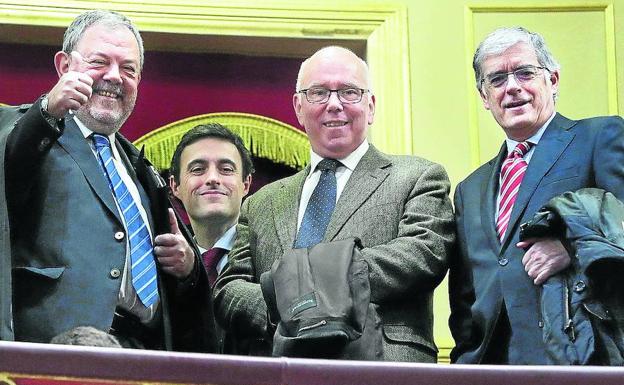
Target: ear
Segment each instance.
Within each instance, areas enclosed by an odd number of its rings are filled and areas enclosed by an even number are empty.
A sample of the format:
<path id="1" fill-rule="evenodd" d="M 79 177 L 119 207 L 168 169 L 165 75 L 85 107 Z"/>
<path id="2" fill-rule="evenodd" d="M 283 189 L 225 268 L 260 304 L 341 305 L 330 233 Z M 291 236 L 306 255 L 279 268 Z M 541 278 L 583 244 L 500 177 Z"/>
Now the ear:
<path id="1" fill-rule="evenodd" d="M 301 101 L 302 95 L 301 93 L 295 93 L 293 96 L 293 107 L 298 121 L 301 126 L 305 128 L 303 122 L 302 105 Z"/>
<path id="2" fill-rule="evenodd" d="M 179 199 L 179 186 L 176 184 L 175 179 L 173 175 L 170 175 L 169 178 L 169 185 L 172 192 L 175 197 Z"/>
<path id="3" fill-rule="evenodd" d="M 483 89 L 482 88 L 479 92 L 481 98 L 485 109 L 488 110 L 490 110 L 490 106 L 489 101 L 487 95 Z"/>
<path id="4" fill-rule="evenodd" d="M 376 101 L 375 96 L 371 93 L 368 99 L 368 105 L 369 109 L 367 119 L 368 121 L 368 125 L 372 125 L 374 120 L 375 109 L 375 105 Z"/>
<path id="5" fill-rule="evenodd" d="M 244 179 L 243 184 L 244 188 L 243 193 L 243 198 L 245 195 L 246 197 L 249 192 L 252 181 L 252 175 L 250 174 Z"/>
<path id="6" fill-rule="evenodd" d="M 555 70 L 550 72 L 549 78 L 551 82 L 551 84 L 553 95 L 557 93 L 558 92 L 559 80 L 559 71 L 557 70 Z"/>
<path id="7" fill-rule="evenodd" d="M 70 62 L 69 59 L 69 55 L 62 51 L 60 51 L 55 54 L 54 59 L 54 64 L 59 78 L 63 75 L 69 71 L 69 66 Z"/>

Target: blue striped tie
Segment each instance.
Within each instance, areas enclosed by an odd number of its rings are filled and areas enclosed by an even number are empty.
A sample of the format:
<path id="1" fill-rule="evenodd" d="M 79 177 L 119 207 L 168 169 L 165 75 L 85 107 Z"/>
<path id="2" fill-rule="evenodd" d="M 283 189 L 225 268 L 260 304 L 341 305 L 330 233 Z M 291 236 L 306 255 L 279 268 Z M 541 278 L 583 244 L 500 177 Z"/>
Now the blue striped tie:
<path id="1" fill-rule="evenodd" d="M 135 202 L 126 185 L 121 178 L 114 165 L 109 141 L 107 137 L 99 134 L 93 134 L 93 139 L 101 164 L 104 168 L 111 189 L 125 220 L 129 237 L 131 268 L 132 282 L 139 298 L 146 307 L 153 305 L 158 299 L 157 273 L 150 234 Z"/>

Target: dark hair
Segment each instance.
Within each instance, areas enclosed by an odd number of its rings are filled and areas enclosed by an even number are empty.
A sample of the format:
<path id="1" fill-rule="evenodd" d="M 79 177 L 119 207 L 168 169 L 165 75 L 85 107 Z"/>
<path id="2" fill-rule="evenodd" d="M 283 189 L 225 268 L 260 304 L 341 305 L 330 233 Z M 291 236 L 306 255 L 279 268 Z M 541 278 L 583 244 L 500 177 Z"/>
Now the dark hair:
<path id="1" fill-rule="evenodd" d="M 184 134 L 176 148 L 171 161 L 170 170 L 170 174 L 173 175 L 175 182 L 179 184 L 180 178 L 180 167 L 181 155 L 184 149 L 195 142 L 207 138 L 217 138 L 231 143 L 237 148 L 242 160 L 242 176 L 243 180 L 255 171 L 253 165 L 250 152 L 245 146 L 241 137 L 226 127 L 218 123 L 210 123 L 196 126 L 191 129 Z"/>

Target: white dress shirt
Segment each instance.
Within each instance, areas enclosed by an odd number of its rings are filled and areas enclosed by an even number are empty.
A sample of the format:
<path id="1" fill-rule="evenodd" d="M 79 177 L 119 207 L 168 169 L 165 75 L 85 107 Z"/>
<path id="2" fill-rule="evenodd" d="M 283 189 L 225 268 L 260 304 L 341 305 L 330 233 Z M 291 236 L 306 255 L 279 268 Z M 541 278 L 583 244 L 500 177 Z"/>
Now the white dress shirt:
<path id="1" fill-rule="evenodd" d="M 338 200 L 346 184 L 360 160 L 369 149 L 369 144 L 366 138 L 353 152 L 343 159 L 337 159 L 341 164 L 335 171 L 337 186 L 336 202 Z M 301 195 L 298 213 L 297 231 L 299 230 L 307 205 L 314 190 L 320 179 L 321 171 L 316 169 L 317 165 L 323 158 L 311 150 L 311 157 L 310 172 L 306 178 Z"/>
<path id="2" fill-rule="evenodd" d="M 154 315 L 160 300 L 159 300 L 147 309 L 138 297 L 130 279 L 131 274 L 130 269 L 130 250 L 128 242 L 128 237 L 126 237 L 126 252 L 125 265 L 123 273 L 119 296 L 119 306 L 137 316 L 143 322 L 147 322 L 152 319 Z M 138 188 L 130 176 L 122 160 L 115 144 L 116 143 L 115 134 L 110 134 L 108 138 L 111 145 L 111 150 L 115 167 L 130 193 L 137 206 L 140 213 L 153 240 L 152 232 L 145 208 L 143 207 Z M 94 132 L 87 127 L 74 115 L 74 119 L 86 140 L 89 144 L 96 159 L 100 163 L 95 146 L 91 137 Z M 124 217 L 115 199 L 117 208 L 127 234 L 128 234 L 127 227 Z"/>
<path id="3" fill-rule="evenodd" d="M 527 152 L 523 158 L 528 165 L 538 143 L 546 129 L 556 114 L 554 113 L 539 130 L 532 136 L 525 141 L 532 143 L 531 149 Z M 507 153 L 508 156 L 520 142 L 514 140 L 506 137 Z M 498 217 L 499 207 L 501 198 L 500 193 L 500 175 L 499 178 L 499 184 L 496 203 L 496 207 L 494 219 L 495 224 Z"/>
<path id="4" fill-rule="evenodd" d="M 228 257 L 229 253 L 233 247 L 236 236 L 236 225 L 233 225 L 216 241 L 213 247 L 221 248 L 227 251 L 219 261 L 216 267 L 217 274 L 221 274 L 222 271 L 225 267 L 228 261 Z M 201 254 L 208 250 L 198 244 L 198 248 Z"/>

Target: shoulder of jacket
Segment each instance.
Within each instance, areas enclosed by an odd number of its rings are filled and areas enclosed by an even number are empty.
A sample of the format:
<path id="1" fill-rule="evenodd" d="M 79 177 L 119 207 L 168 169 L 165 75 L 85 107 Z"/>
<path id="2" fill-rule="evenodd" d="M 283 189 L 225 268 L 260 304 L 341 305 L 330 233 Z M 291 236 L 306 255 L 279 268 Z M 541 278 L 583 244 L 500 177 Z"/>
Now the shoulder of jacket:
<path id="1" fill-rule="evenodd" d="M 25 112 L 32 107 L 33 104 L 31 103 L 29 104 L 22 104 L 19 106 L 18 107 L 18 111 L 23 113 Z"/>

